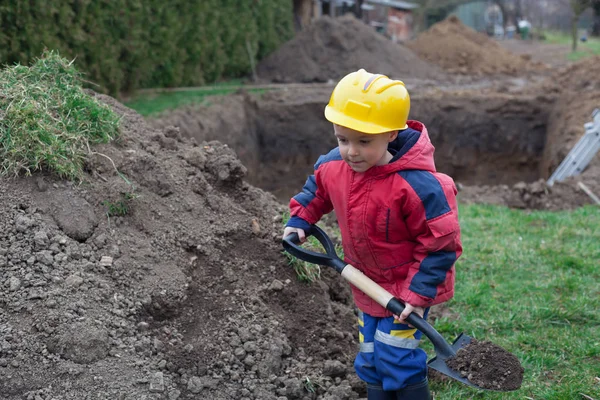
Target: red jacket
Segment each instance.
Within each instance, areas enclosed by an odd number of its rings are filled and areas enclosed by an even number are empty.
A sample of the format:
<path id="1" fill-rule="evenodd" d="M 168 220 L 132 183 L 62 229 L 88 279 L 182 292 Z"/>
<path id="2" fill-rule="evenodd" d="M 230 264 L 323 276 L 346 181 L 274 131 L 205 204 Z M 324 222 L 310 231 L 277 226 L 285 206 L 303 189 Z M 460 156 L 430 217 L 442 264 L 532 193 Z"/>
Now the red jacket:
<path id="1" fill-rule="evenodd" d="M 342 237 L 345 262 L 354 266 L 395 296 L 414 306 L 426 307 L 446 301 L 453 297 L 455 272 L 454 264 L 462 252 L 456 197 L 457 192 L 453 180 L 446 175 L 436 172 L 433 155 L 434 150 L 424 125 L 416 121 L 409 121 L 408 126 L 388 148 L 394 157 L 388 164 L 371 168 L 363 173 L 354 172 L 342 159 L 338 148 L 319 158 L 315 166 L 315 174 L 309 177 L 302 192 L 290 200 L 291 219 L 287 226 L 305 227 L 318 222 L 323 215 L 335 210 Z M 360 310 L 372 316 L 387 316 L 391 314 L 361 291 L 352 285 L 355 303 Z"/>

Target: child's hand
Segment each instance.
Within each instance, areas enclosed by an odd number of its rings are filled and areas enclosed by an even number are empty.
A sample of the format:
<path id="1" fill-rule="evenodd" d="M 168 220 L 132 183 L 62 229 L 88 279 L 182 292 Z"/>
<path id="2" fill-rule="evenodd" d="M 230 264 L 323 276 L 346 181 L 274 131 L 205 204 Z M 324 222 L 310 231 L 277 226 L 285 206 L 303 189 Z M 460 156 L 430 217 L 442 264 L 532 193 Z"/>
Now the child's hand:
<path id="1" fill-rule="evenodd" d="M 409 323 L 404 320 L 413 312 L 415 313 L 421 317 L 423 317 L 425 311 L 423 307 L 416 307 L 407 303 L 406 302 L 404 311 L 402 312 L 400 316 L 396 315 L 394 315 L 395 319 L 404 324 L 407 324 L 412 327 Z"/>
<path id="2" fill-rule="evenodd" d="M 290 227 L 287 227 L 284 229 L 283 238 L 293 233 L 297 233 L 300 241 L 300 243 L 304 243 L 306 241 L 306 237 L 305 233 L 303 229 Z"/>

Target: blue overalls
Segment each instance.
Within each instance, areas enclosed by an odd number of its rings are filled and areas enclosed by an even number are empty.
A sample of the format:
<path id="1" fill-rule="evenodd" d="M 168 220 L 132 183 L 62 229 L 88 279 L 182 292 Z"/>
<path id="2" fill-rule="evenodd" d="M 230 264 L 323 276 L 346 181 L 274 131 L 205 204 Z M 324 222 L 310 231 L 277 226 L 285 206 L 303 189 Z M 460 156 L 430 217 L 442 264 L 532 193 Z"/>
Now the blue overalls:
<path id="1" fill-rule="evenodd" d="M 418 347 L 422 336 L 421 332 L 405 324 L 401 324 L 392 317 L 383 318 L 379 317 L 374 317 L 359 311 L 358 319 L 359 323 L 359 338 L 360 346 L 354 364 L 357 375 L 370 386 L 382 388 L 383 391 L 389 392 L 401 390 L 407 386 L 423 382 L 427 376 L 427 354 Z M 426 318 L 429 310 L 426 308 L 424 318 Z"/>

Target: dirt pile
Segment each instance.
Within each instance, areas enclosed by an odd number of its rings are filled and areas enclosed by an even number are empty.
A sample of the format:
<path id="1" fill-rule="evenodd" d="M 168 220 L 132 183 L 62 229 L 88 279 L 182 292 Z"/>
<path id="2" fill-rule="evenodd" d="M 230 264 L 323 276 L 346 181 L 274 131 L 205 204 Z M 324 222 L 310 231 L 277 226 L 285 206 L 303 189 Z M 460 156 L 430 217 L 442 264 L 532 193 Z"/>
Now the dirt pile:
<path id="1" fill-rule="evenodd" d="M 523 379 L 524 369 L 516 357 L 502 348 L 490 342 L 484 341 L 472 340 L 468 345 L 458 351 L 456 357 L 448 360 L 447 365 L 456 371 L 460 371 L 461 375 L 478 386 L 487 389 L 503 391 L 511 391 L 520 388 Z"/>
<path id="2" fill-rule="evenodd" d="M 452 16 L 434 25 L 429 29 L 421 34 L 414 40 L 405 44 L 423 59 L 441 67 L 448 72 L 457 74 L 480 75 L 506 74 L 513 75 L 527 70 L 544 68 L 543 64 L 530 61 L 528 56 L 518 56 L 505 49 L 495 41 L 483 33 L 479 33 L 461 23 L 457 16 Z"/>
<path id="3" fill-rule="evenodd" d="M 600 80 L 596 78 L 600 75 L 600 56 L 595 56 L 591 57 L 585 58 L 566 67 L 560 68 L 554 73 L 550 79 L 550 82 L 561 88 L 578 92 L 583 91 L 587 91 L 600 90 Z"/>
<path id="4" fill-rule="evenodd" d="M 315 160 L 327 149 L 336 146 L 330 123 L 323 116 L 324 105 L 330 93 L 330 88 L 307 91 L 297 90 L 268 92 L 258 96 L 239 94 L 213 99 L 208 107 L 190 106 L 175 110 L 151 121 L 152 125 L 160 129 L 173 125 L 178 126 L 182 134 L 200 141 L 218 140 L 229 145 L 235 150 L 243 164 L 248 168 L 248 181 L 255 185 L 276 195 L 286 205 L 293 191 L 298 191 L 311 173 Z"/>
<path id="5" fill-rule="evenodd" d="M 281 206 L 272 196 L 243 182 L 246 169 L 229 147 L 218 142 L 197 142 L 183 137 L 177 129 L 151 130 L 140 116 L 110 98 L 98 96 L 122 116 L 122 135 L 117 143 L 95 147 L 86 164 L 86 181 L 79 185 L 42 174 L 12 180 L 0 179 L 0 394 L 3 400 L 31 399 L 60 400 L 88 398 L 90 393 L 97 399 L 262 399 L 355 399 L 365 390 L 353 373 L 352 362 L 356 332 L 349 289 L 334 273 L 326 273 L 321 283 L 309 286 L 298 282 L 280 251 Z M 116 173 L 116 169 L 126 176 L 130 185 Z"/>
<path id="6" fill-rule="evenodd" d="M 275 82 L 326 82 L 330 80 L 337 80 L 350 72 L 363 68 L 370 72 L 384 74 L 396 79 L 442 79 L 445 74 L 438 68 L 417 57 L 409 48 L 395 43 L 378 33 L 372 28 L 350 15 L 333 19 L 328 17 L 320 18 L 309 25 L 295 37 L 259 63 L 257 70 L 260 78 Z"/>
<path id="7" fill-rule="evenodd" d="M 511 186 L 507 185 L 460 186 L 458 197 L 459 201 L 466 204 L 481 203 L 507 206 L 512 208 L 525 209 L 551 210 L 553 211 L 573 209 L 595 203 L 578 184 L 582 182 L 596 195 L 600 194 L 600 185 L 598 181 L 600 174 L 600 167 L 591 167 L 585 173 L 578 177 L 569 178 L 563 182 L 557 182 L 550 188 L 543 179 L 532 183 L 520 182 Z"/>

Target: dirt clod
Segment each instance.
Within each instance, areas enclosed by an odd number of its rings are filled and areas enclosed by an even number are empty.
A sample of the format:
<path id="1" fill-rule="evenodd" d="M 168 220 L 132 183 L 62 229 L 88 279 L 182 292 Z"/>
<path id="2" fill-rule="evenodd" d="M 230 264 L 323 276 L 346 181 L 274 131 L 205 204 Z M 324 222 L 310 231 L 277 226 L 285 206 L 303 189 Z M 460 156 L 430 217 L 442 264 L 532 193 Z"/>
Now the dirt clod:
<path id="1" fill-rule="evenodd" d="M 509 391 L 519 389 L 523 379 L 524 369 L 516 357 L 502 348 L 488 341 L 480 341 L 473 339 L 468 345 L 458 351 L 456 357 L 447 360 L 447 365 L 454 370 L 459 372 L 470 381 L 481 388 L 500 391 Z"/>

